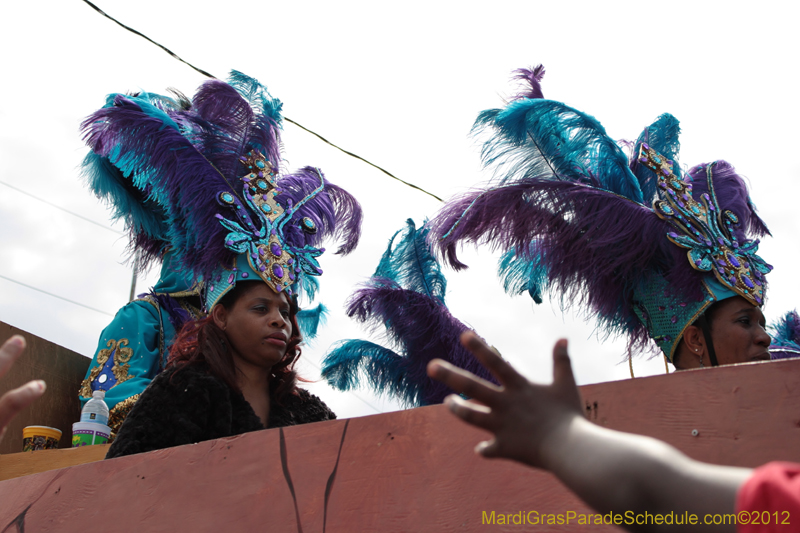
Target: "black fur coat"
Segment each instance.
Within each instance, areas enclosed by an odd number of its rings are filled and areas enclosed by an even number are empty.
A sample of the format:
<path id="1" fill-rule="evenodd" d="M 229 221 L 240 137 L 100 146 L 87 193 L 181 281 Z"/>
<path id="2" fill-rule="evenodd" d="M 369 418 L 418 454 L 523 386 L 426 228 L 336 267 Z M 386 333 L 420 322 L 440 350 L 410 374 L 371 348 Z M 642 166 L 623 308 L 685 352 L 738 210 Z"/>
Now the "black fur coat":
<path id="1" fill-rule="evenodd" d="M 204 365 L 191 365 L 175 373 L 175 367 L 167 369 L 156 377 L 142 394 L 126 418 L 108 452 L 106 458 L 112 458 L 240 434 L 247 432 L 265 429 L 259 418 L 241 393 L 230 388 L 221 380 L 209 374 Z M 297 394 L 286 395 L 280 404 L 272 399 L 269 414 L 268 429 L 334 419 L 335 415 L 320 399 L 304 390 L 297 388 Z"/>

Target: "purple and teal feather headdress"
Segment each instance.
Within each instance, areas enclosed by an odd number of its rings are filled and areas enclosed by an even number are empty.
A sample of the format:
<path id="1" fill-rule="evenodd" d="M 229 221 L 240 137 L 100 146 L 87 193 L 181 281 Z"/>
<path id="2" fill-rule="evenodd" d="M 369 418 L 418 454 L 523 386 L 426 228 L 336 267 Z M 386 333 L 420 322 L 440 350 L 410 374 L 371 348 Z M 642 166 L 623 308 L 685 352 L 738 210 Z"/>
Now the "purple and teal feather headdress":
<path id="1" fill-rule="evenodd" d="M 543 98 L 540 83 L 543 69 L 538 69 L 518 71 L 518 78 L 530 80 L 531 88 L 503 108 L 481 112 L 472 131 L 484 140 L 482 154 L 485 165 L 494 169 L 496 175 L 488 185 L 450 200 L 431 221 L 431 244 L 456 269 L 467 267 L 457 258 L 457 247 L 466 241 L 504 251 L 500 272 L 509 293 L 529 292 L 535 300 L 544 292 L 560 296 L 563 305 L 583 308 L 607 333 L 628 335 L 630 350 L 644 348 L 653 338 L 670 359 L 684 329 L 715 300 L 740 294 L 759 306 L 764 296 L 741 290 L 748 282 L 764 290 L 769 267 L 756 255 L 757 243 L 747 237 L 769 234 L 750 201 L 744 182 L 725 161 L 698 166 L 682 177 L 677 161 L 679 122 L 667 113 L 643 131 L 633 148 L 636 157 L 629 159 L 596 119 L 562 103 Z M 673 212 L 692 219 L 692 224 L 653 208 L 668 204 L 678 189 L 701 203 L 678 197 Z M 670 163 L 668 177 L 653 158 Z M 725 261 L 725 275 L 713 276 L 712 269 L 721 268 Z M 681 211 L 680 204 L 689 205 L 688 213 Z M 730 269 L 737 279 L 730 284 Z M 749 274 L 742 278 L 745 263 Z M 696 214 L 691 206 L 704 209 Z M 706 232 L 702 239 L 695 230 Z M 709 215 L 710 204 L 717 210 Z M 713 235 L 714 243 L 705 243 Z"/>
<path id="2" fill-rule="evenodd" d="M 322 273 L 316 258 L 325 250 L 318 248 L 324 239 L 335 238 L 342 242 L 337 253 L 348 254 L 358 243 L 362 213 L 359 204 L 349 193 L 327 181 L 319 170 L 309 166 L 294 173 L 281 175 L 280 139 L 281 105 L 258 81 L 234 70 L 227 83 L 215 79 L 204 83 L 191 101 L 183 97 L 175 99 L 143 93 L 134 95 L 111 94 L 105 107 L 89 116 L 82 125 L 85 139 L 93 151 L 85 163 L 93 189 L 116 206 L 118 216 L 125 217 L 134 235 L 134 246 L 145 251 L 145 264 L 156 259 L 159 252 L 168 246 L 174 251 L 176 267 L 206 281 L 208 309 L 240 279 L 261 279 L 276 291 L 291 294 L 301 289 L 313 295 L 316 284 L 309 277 Z"/>
<path id="3" fill-rule="evenodd" d="M 445 304 L 446 280 L 426 241 L 428 230 L 426 226 L 417 229 L 410 218 L 405 228 L 394 235 L 374 274 L 366 284 L 351 296 L 347 309 L 348 315 L 370 326 L 373 331 L 384 332 L 389 348 L 364 340 L 342 340 L 327 354 L 323 364 L 322 375 L 331 386 L 340 390 L 356 389 L 363 381 L 376 392 L 389 394 L 405 405 L 411 407 L 441 403 L 452 390 L 427 376 L 427 363 L 434 358 L 441 358 L 491 381 L 495 380 L 459 342 L 460 335 L 469 328 L 451 314 Z"/>

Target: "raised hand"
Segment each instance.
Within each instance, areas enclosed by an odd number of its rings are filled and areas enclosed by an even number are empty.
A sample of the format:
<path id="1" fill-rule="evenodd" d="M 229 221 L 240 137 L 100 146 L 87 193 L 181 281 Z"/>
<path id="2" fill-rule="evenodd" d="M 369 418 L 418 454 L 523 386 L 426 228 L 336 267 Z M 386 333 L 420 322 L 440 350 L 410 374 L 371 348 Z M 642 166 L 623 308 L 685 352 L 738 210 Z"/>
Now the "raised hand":
<path id="1" fill-rule="evenodd" d="M 8 423 L 21 411 L 44 394 L 46 386 L 45 382 L 41 380 L 33 380 L 18 388 L 7 392 L 0 397 L 0 442 L 4 436 Z M 23 352 L 26 344 L 23 337 L 16 335 L 8 339 L 0 348 L 0 379 L 4 376 Z"/>
<path id="2" fill-rule="evenodd" d="M 546 468 L 548 447 L 557 446 L 558 436 L 577 418 L 583 418 L 580 396 L 573 377 L 566 339 L 559 340 L 553 349 L 554 367 L 554 379 L 552 384 L 546 386 L 533 384 L 517 372 L 473 332 L 465 332 L 461 337 L 461 342 L 502 383 L 499 387 L 441 360 L 432 360 L 427 367 L 429 376 L 442 382 L 454 390 L 469 397 L 469 401 L 455 395 L 449 396 L 445 402 L 453 413 L 466 422 L 491 432 L 494 437 L 477 445 L 476 451 L 487 457 L 499 457 L 512 459 L 534 466 Z"/>

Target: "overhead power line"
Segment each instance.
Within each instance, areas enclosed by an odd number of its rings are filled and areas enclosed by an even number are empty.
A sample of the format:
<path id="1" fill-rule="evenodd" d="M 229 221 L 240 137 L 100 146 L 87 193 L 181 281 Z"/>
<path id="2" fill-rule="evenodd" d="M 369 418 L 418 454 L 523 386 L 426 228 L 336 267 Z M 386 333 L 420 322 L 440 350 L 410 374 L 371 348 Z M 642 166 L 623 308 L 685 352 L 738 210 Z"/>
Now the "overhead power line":
<path id="1" fill-rule="evenodd" d="M 27 288 L 67 302 L 108 316 L 115 316 L 112 314 L 107 312 L 72 300 L 52 293 L 8 277 L 0 274 L 0 278 L 22 286 Z M 354 392 L 353 391 L 349 391 L 353 396 L 372 409 L 379 414 L 384 413 L 382 411 Z M 319 371 L 321 370 L 319 366 L 309 359 L 305 360 Z"/>
<path id="2" fill-rule="evenodd" d="M 381 167 L 358 155 L 342 148 L 328 140 L 326 138 L 293 120 L 288 117 L 284 116 L 283 119 L 292 124 L 313 135 L 322 141 L 347 155 L 359 160 L 369 165 L 385 174 L 395 180 L 432 197 L 441 202 L 443 202 L 442 198 L 418 186 L 405 181 L 399 178 L 390 172 Z M 143 38 L 149 42 L 160 48 L 175 59 L 185 64 L 199 73 L 205 76 L 216 80 L 217 78 L 205 70 L 201 69 L 186 61 L 166 47 L 157 42 L 140 32 L 124 24 L 106 13 L 97 6 L 88 0 L 82 0 L 100 14 L 114 22 L 123 28 Z"/>
<path id="3" fill-rule="evenodd" d="M 143 38 L 153 44 L 159 47 L 175 59 L 187 65 L 201 74 L 208 77 L 214 78 L 214 76 L 203 70 L 198 68 L 182 59 L 176 54 L 164 46 L 154 41 L 140 32 L 126 25 L 107 14 L 97 6 L 88 0 L 83 0 L 85 2 L 99 13 L 113 21 L 125 29 Z"/>
<path id="4" fill-rule="evenodd" d="M 124 233 L 85 217 L 62 207 L 49 201 L 43 199 L 33 194 L 0 180 L 0 184 L 4 185 L 19 192 L 62 211 L 76 217 L 102 228 L 117 234 L 120 235 L 124 235 Z"/>
<path id="5" fill-rule="evenodd" d="M 12 282 L 30 289 L 47 295 L 73 304 L 108 316 L 115 316 L 112 314 L 107 312 L 72 300 L 49 292 L 16 280 L 0 274 L 0 278 Z"/>
<path id="6" fill-rule="evenodd" d="M 114 316 L 113 314 L 75 301 L 52 293 L 8 277 L 0 274 L 0 278 L 4 279 L 27 288 L 67 302 L 108 316 Z M 348 391 L 356 398 L 379 414 L 384 413 L 382 411 L 357 394 L 353 391 Z M 321 371 L 321 369 L 315 362 L 310 359 L 303 359 L 319 371 Z"/>

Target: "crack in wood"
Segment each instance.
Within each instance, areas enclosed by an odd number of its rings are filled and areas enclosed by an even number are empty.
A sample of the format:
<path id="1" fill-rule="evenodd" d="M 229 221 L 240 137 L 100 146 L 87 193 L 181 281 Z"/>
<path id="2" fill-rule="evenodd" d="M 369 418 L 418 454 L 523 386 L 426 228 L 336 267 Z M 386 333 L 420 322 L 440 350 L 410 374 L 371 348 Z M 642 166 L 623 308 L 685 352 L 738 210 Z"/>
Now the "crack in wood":
<path id="1" fill-rule="evenodd" d="M 17 533 L 24 533 L 25 519 L 27 513 L 33 505 L 37 503 L 57 480 L 65 473 L 67 469 L 64 469 L 54 476 L 47 484 L 37 498 L 32 502 L 0 532 L 1 533 L 6 533 L 12 526 L 16 526 Z M 60 492 L 60 486 L 56 493 Z"/>
<path id="2" fill-rule="evenodd" d="M 30 504 L 27 508 L 20 513 L 17 517 L 2 530 L 2 533 L 6 533 L 10 527 L 15 526 L 18 533 L 24 533 L 25 517 L 26 514 L 33 504 Z"/>
<path id="3" fill-rule="evenodd" d="M 348 426 L 350 420 L 348 418 L 345 422 L 340 442 L 339 448 L 335 465 L 329 477 L 326 487 L 324 500 L 323 523 L 322 533 L 325 533 L 327 516 L 327 510 L 329 498 L 336 476 L 343 446 Z"/>
<path id="4" fill-rule="evenodd" d="M 281 463 L 285 480 L 292 496 L 295 510 L 296 521 L 298 529 L 298 533 L 302 533 L 302 528 L 298 504 L 296 495 L 288 465 L 286 442 L 283 428 L 279 428 L 280 442 L 280 453 Z M 327 480 L 325 492 L 323 514 L 323 523 L 322 532 L 324 533 L 326 528 L 328 502 L 336 476 L 343 446 L 347 430 L 349 423 L 349 419 L 344 421 L 344 426 L 341 437 L 335 464 L 332 471 Z"/>
<path id="5" fill-rule="evenodd" d="M 296 521 L 298 529 L 298 533 L 302 533 L 302 529 L 296 495 L 288 467 L 285 438 L 283 428 L 279 428 L 280 446 L 280 456 L 283 473 L 293 499 L 296 517 Z"/>

